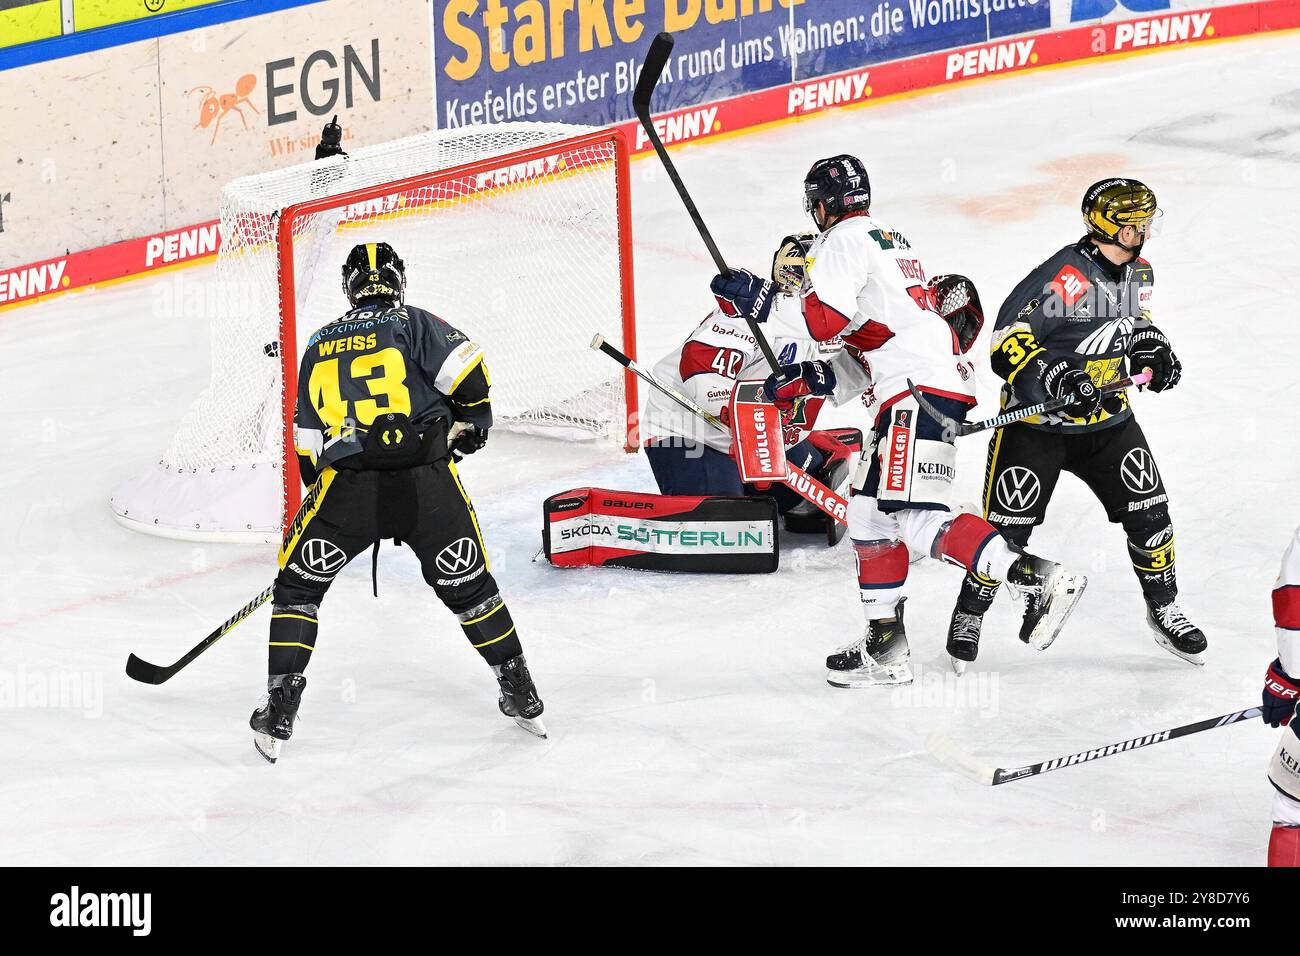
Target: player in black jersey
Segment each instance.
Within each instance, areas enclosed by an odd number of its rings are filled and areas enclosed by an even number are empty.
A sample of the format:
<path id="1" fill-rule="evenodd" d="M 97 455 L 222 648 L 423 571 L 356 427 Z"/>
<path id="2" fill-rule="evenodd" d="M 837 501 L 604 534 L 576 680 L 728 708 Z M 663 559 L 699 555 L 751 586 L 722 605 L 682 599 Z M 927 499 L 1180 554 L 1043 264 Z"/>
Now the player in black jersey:
<path id="1" fill-rule="evenodd" d="M 1001 307 L 992 339 L 991 365 L 1004 381 L 1004 410 L 1073 394 L 1077 400 L 1058 415 L 1038 416 L 997 430 L 989 445 L 984 498 L 985 516 L 1005 537 L 1023 547 L 1037 524 L 1041 524 L 1061 471 L 1068 471 L 1083 479 L 1105 508 L 1110 521 L 1121 524 L 1127 536 L 1129 554 L 1147 605 L 1149 624 L 1159 645 L 1198 665 L 1208 642 L 1178 607 L 1174 559 L 1174 536 L 1163 482 L 1148 444 L 1123 392 L 1102 396 L 1098 388 L 1144 369 L 1152 370 L 1151 391 L 1160 393 L 1177 385 L 1182 367 L 1165 335 L 1151 321 L 1152 266 L 1139 254 L 1160 214 L 1153 191 L 1136 180 L 1115 178 L 1095 183 L 1086 193 L 1081 206 L 1088 233 L 1041 264 L 1016 286 Z M 958 671 L 976 658 L 982 618 L 996 594 L 998 583 L 968 572 L 948 629 L 948 650 Z"/>
<path id="2" fill-rule="evenodd" d="M 273 763 L 292 732 L 306 682 L 303 673 L 317 641 L 318 608 L 335 576 L 353 558 L 387 537 L 407 544 L 418 557 L 426 581 L 458 619 L 467 638 L 498 676 L 501 711 L 535 734 L 546 736 L 539 718 L 544 709 L 527 667 L 515 626 L 493 578 L 475 512 L 457 474 L 455 461 L 484 447 L 491 424 L 490 381 L 480 348 L 459 330 L 427 311 L 403 303 L 406 281 L 403 263 L 386 243 L 355 246 L 343 267 L 343 284 L 352 310 L 312 334 L 300 364 L 294 437 L 302 478 L 310 487 L 280 549 L 269 641 L 268 694 L 250 719 L 258 751 Z"/>

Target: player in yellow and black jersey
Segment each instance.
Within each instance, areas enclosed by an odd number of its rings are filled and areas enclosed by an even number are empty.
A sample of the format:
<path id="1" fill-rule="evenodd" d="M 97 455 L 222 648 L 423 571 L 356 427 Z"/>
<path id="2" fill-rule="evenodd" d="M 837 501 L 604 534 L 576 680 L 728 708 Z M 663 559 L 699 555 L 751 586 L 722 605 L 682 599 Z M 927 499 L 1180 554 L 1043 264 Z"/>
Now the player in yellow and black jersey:
<path id="1" fill-rule="evenodd" d="M 1182 367 L 1167 338 L 1152 320 L 1153 267 L 1140 253 L 1160 215 L 1154 192 L 1137 180 L 1116 178 L 1100 181 L 1087 190 L 1081 206 L 1087 234 L 1034 268 L 1013 290 L 1000 309 L 991 344 L 991 369 L 1004 380 L 1004 410 L 1072 395 L 1075 400 L 1058 414 L 1034 417 L 998 430 L 990 442 L 984 497 L 985 517 L 1008 539 L 1024 548 L 1035 526 L 1041 523 L 1061 472 L 1070 472 L 1083 480 L 1127 536 L 1129 554 L 1147 606 L 1147 620 L 1159 645 L 1198 665 L 1207 644 L 1204 634 L 1186 618 L 1176 601 L 1178 591 L 1174 568 L 1174 536 L 1165 487 L 1149 445 L 1124 392 L 1104 394 L 1098 389 L 1147 368 L 1153 373 L 1147 389 L 1160 393 L 1177 385 Z M 975 660 L 983 615 L 996 595 L 998 583 L 968 573 L 951 620 L 947 650 L 958 662 Z"/>
<path id="2" fill-rule="evenodd" d="M 303 481 L 311 487 L 283 540 L 273 600 L 268 669 L 268 695 L 250 719 L 259 752 L 273 763 L 291 733 L 306 683 L 303 674 L 317 640 L 319 606 L 336 575 L 351 559 L 385 538 L 408 544 L 419 559 L 425 580 L 458 619 L 466 637 L 498 676 L 501 711 L 543 737 L 542 704 L 528 670 L 513 621 L 493 579 L 475 511 L 457 475 L 455 461 L 484 447 L 492 421 L 489 375 L 481 349 L 463 333 L 434 314 L 403 303 L 406 282 L 403 262 L 386 243 L 355 246 L 343 267 L 343 284 L 352 310 L 311 335 L 300 365 L 294 437 Z"/>

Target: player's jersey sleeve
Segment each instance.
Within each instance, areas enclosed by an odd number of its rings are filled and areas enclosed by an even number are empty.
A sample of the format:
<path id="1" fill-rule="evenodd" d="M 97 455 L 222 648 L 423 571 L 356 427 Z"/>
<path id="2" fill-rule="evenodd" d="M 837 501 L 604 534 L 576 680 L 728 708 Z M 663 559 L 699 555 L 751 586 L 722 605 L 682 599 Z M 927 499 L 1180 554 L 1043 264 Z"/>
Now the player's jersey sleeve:
<path id="1" fill-rule="evenodd" d="M 410 316 L 413 358 L 436 391 L 445 397 L 457 421 L 469 422 L 485 429 L 491 427 L 493 420 L 489 395 L 491 383 L 482 349 L 466 335 L 446 321 L 424 310 L 408 307 L 407 311 Z"/>
<path id="2" fill-rule="evenodd" d="M 809 252 L 806 270 L 805 286 L 802 292 L 804 316 L 809 334 L 817 341 L 826 341 L 834 338 L 854 325 L 858 317 L 858 296 L 870 279 L 870 263 L 866 254 L 853 241 L 853 231 L 833 229 L 822 236 Z"/>
<path id="3" fill-rule="evenodd" d="M 305 352 L 300 365 L 294 424 L 294 434 L 295 452 L 298 458 L 301 475 L 305 483 L 310 484 L 314 482 L 318 469 L 318 461 L 322 453 L 326 437 L 327 427 L 321 419 L 310 394 L 310 386 L 315 358 L 315 350 L 309 346 Z"/>
<path id="4" fill-rule="evenodd" d="M 1284 554 L 1279 575 L 1272 593 L 1273 610 L 1279 657 L 1284 670 L 1294 677 L 1300 676 L 1300 528 L 1297 528 Z"/>
<path id="5" fill-rule="evenodd" d="M 1066 356 L 1077 360 L 1078 356 L 1071 351 L 1058 354 L 1045 345 L 1060 324 L 1067 321 L 1090 286 L 1079 268 L 1067 262 L 1066 249 L 1032 271 L 1015 288 L 1002 305 L 993 332 L 990 349 L 990 363 L 993 371 L 1014 388 L 1017 396 L 1026 404 L 1040 403 L 1050 397 L 1041 386 L 1041 376 L 1026 371 Z"/>

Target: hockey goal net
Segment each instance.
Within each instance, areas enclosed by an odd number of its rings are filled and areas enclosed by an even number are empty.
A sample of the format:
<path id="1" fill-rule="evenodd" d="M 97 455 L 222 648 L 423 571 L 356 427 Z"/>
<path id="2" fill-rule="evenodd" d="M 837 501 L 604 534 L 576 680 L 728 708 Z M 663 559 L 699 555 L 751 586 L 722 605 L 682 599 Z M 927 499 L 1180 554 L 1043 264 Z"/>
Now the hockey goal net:
<path id="1" fill-rule="evenodd" d="M 158 469 L 125 483 L 112 497 L 115 516 L 130 527 L 170 537 L 274 541 L 302 499 L 291 425 L 299 359 L 312 332 L 348 311 L 341 284 L 341 265 L 354 244 L 381 241 L 391 244 L 407 265 L 407 301 L 443 317 L 482 345 L 491 376 L 494 416 L 499 427 L 566 439 L 601 440 L 633 449 L 636 393 L 633 378 L 588 347 L 594 333 L 600 330 L 631 355 L 636 354 L 626 142 L 620 132 L 554 124 L 514 123 L 425 134 L 352 152 L 347 156 L 235 180 L 223 190 L 221 205 L 222 246 L 216 265 L 210 384 L 189 410 Z"/>

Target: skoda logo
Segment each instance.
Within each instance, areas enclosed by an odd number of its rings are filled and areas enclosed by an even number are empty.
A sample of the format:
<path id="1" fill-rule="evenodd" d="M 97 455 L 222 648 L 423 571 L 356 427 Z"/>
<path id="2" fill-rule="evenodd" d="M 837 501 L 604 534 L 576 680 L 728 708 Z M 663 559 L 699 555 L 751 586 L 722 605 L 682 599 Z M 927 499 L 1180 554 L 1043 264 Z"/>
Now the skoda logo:
<path id="1" fill-rule="evenodd" d="M 465 571 L 477 564 L 479 555 L 478 546 L 472 538 L 462 537 L 447 546 L 439 552 L 435 559 L 436 566 L 445 573 L 451 575 L 457 574 Z"/>
<path id="2" fill-rule="evenodd" d="M 348 561 L 345 552 L 333 544 L 322 539 L 310 539 L 303 545 L 302 552 L 303 559 L 309 568 L 322 575 L 329 575 L 338 571 Z"/>

